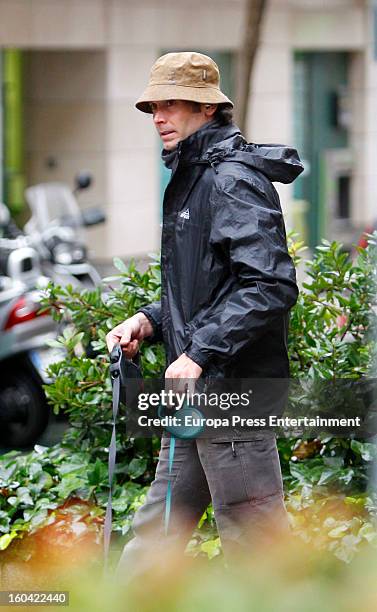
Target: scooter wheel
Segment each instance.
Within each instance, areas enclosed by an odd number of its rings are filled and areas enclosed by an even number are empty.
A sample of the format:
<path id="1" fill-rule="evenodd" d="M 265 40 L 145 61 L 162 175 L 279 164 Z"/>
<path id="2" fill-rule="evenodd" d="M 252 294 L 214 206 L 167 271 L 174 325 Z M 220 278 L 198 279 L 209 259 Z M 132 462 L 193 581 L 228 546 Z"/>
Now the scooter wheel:
<path id="1" fill-rule="evenodd" d="M 14 374 L 8 372 L 0 386 L 0 445 L 5 448 L 20 449 L 29 447 L 36 443 L 48 424 L 49 410 L 44 393 L 32 376 L 26 372 L 18 372 Z"/>

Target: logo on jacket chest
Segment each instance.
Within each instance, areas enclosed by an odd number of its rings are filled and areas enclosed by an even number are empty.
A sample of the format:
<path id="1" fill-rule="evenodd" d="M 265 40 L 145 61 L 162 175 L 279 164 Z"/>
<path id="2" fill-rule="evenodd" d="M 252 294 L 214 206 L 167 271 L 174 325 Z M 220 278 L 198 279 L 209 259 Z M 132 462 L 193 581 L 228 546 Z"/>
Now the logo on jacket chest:
<path id="1" fill-rule="evenodd" d="M 179 217 L 185 219 L 190 219 L 190 212 L 189 208 L 187 208 L 179 214 Z"/>

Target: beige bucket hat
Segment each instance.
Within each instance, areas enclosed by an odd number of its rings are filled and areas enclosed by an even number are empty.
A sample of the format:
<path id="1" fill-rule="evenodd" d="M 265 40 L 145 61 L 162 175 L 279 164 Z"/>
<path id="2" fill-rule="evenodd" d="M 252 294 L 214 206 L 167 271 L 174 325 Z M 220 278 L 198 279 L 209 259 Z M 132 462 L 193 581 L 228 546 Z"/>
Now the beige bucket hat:
<path id="1" fill-rule="evenodd" d="M 152 67 L 148 86 L 135 104 L 136 108 L 146 113 L 151 113 L 149 102 L 173 99 L 191 101 L 203 103 L 230 104 L 233 108 L 233 102 L 220 91 L 220 74 L 217 64 L 209 57 L 203 54 L 195 52 L 179 52 L 165 54 L 158 59 Z"/>

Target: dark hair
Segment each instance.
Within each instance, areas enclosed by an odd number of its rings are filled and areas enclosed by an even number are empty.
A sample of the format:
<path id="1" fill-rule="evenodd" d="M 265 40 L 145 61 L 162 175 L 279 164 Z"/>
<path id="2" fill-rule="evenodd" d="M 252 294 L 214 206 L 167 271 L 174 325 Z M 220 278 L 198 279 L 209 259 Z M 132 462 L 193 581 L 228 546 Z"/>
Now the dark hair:
<path id="1" fill-rule="evenodd" d="M 214 119 L 215 119 L 222 125 L 228 125 L 232 123 L 233 119 L 233 108 L 230 104 L 226 103 L 227 104 L 223 104 L 219 105 L 215 113 L 214 114 Z"/>
<path id="2" fill-rule="evenodd" d="M 228 125 L 232 123 L 233 119 L 233 108 L 228 102 L 223 104 L 219 104 L 213 116 L 214 119 L 218 121 L 222 125 Z M 191 102 L 194 112 L 200 112 L 201 108 L 201 104 L 197 102 Z"/>

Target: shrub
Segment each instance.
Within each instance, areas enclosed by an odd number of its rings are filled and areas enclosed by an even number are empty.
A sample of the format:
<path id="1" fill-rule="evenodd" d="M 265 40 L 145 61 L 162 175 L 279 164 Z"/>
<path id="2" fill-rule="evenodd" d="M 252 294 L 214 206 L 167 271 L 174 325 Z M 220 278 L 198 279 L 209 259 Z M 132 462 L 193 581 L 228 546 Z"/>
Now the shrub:
<path id="1" fill-rule="evenodd" d="M 108 331 L 143 305 L 158 299 L 160 294 L 160 275 L 158 262 L 154 259 L 145 272 L 138 271 L 133 263 L 127 268 L 119 259 L 114 259 L 119 275 L 105 280 L 109 286 L 91 291 L 79 291 L 71 287 L 47 286 L 44 304 L 65 327 L 56 344 L 66 352 L 65 358 L 50 367 L 52 383 L 46 387 L 47 396 L 55 412 L 63 411 L 69 415 L 70 426 L 61 444 L 51 449 L 37 450 L 27 457 L 12 453 L 2 457 L 2 488 L 8 492 L 1 500 L 0 529 L 4 534 L 0 540 L 4 549 L 13 538 L 50 520 L 55 508 L 70 495 L 95 503 L 102 518 L 107 497 L 107 468 L 108 448 L 111 432 L 111 390 L 108 355 L 105 340 Z M 306 262 L 306 277 L 297 304 L 292 310 L 288 345 L 292 377 L 313 379 L 360 378 L 371 373 L 376 358 L 376 236 L 365 250 L 359 249 L 357 259 L 351 262 L 338 243 L 324 241 L 316 250 L 312 261 Z M 366 442 L 328 437 L 317 440 L 279 440 L 279 449 L 289 511 L 294 531 L 313 543 L 329 549 L 344 560 L 349 560 L 363 543 L 375 541 L 372 520 L 374 513 L 374 496 L 367 493 L 368 467 L 374 458 L 373 446 Z M 133 511 L 141 501 L 145 488 L 153 479 L 159 446 L 158 439 L 141 440 L 127 437 L 124 414 L 120 413 L 117 429 L 117 464 L 114 487 L 114 529 L 124 534 L 128 531 Z M 209 506 L 187 550 L 191 553 L 217 557 L 221 550 L 216 534 L 213 511 Z M 162 345 L 150 346 L 146 341 L 141 348 L 144 377 L 158 377 L 163 370 L 164 354 Z M 298 265 L 303 244 L 292 239 L 290 245 L 291 254 Z M 328 522 L 329 503 L 336 509 Z M 318 535 L 323 526 L 327 535 Z M 350 516 L 350 509 L 354 510 L 355 520 Z"/>

